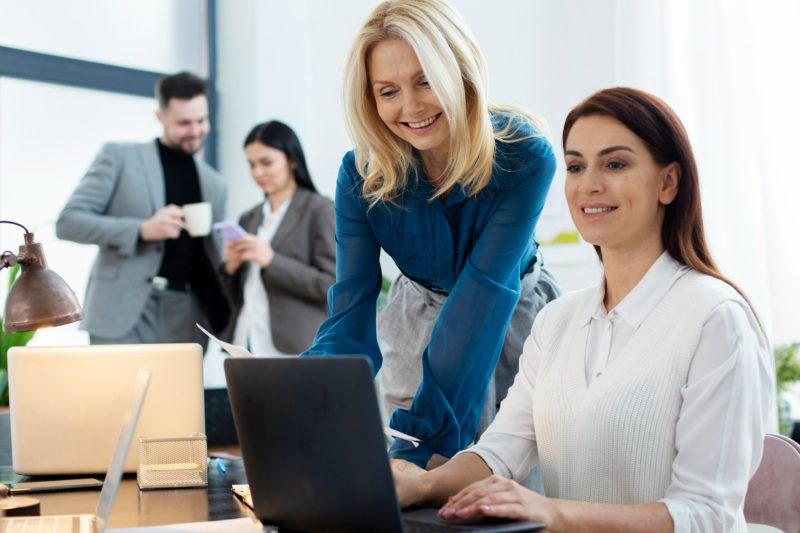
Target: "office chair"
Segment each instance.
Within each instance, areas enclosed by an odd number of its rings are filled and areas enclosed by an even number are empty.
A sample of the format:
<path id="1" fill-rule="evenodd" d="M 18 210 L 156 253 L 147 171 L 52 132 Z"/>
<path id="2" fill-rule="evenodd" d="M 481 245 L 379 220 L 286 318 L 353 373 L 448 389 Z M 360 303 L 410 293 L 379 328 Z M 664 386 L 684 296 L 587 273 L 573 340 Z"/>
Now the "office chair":
<path id="1" fill-rule="evenodd" d="M 749 483 L 744 506 L 744 514 L 748 524 L 763 524 L 775 527 L 788 533 L 800 533 L 800 444 L 780 435 L 766 434 L 762 459 L 758 469 Z"/>

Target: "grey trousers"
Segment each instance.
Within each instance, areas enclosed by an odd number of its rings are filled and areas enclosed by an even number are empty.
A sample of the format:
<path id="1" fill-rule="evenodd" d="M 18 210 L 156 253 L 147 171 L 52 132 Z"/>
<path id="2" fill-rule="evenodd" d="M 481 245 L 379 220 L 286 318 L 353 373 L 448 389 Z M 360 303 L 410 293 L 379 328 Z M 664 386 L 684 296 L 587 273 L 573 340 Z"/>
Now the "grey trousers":
<path id="1" fill-rule="evenodd" d="M 168 290 L 159 290 L 153 289 L 140 318 L 131 330 L 121 338 L 111 338 L 90 334 L 90 344 L 138 344 L 161 343 L 199 343 L 206 350 L 208 339 L 194 324 L 199 323 L 209 329 L 196 297 L 193 293 Z"/>
<path id="2" fill-rule="evenodd" d="M 401 275 L 393 283 L 388 296 L 386 306 L 377 318 L 377 333 L 383 357 L 382 367 L 377 379 L 387 417 L 398 408 L 409 408 L 422 378 L 422 354 L 429 342 L 433 327 L 447 296 L 432 291 Z M 478 436 L 482 433 L 493 419 L 518 370 L 518 360 L 522 352 L 523 343 L 530 333 L 533 321 L 539 310 L 547 303 L 560 295 L 560 289 L 553 277 L 538 260 L 533 270 L 522 278 L 520 299 L 511 318 L 493 380 L 489 388 L 478 428 Z"/>

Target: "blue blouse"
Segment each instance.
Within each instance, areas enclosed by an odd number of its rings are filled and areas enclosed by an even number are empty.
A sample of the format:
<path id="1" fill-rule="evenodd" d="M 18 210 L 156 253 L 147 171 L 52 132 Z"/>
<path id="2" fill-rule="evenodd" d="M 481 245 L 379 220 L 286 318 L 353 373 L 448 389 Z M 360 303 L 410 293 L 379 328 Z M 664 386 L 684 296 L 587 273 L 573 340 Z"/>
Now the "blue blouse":
<path id="1" fill-rule="evenodd" d="M 434 191 L 419 163 L 404 192 L 394 203 L 379 203 L 370 209 L 361 192 L 363 180 L 356 170 L 354 152 L 345 154 L 338 176 L 335 199 L 337 257 L 336 282 L 328 292 L 328 318 L 321 326 L 314 341 L 304 355 L 364 354 L 370 358 L 376 374 L 383 363 L 376 336 L 376 300 L 381 288 L 380 249 L 384 248 L 404 274 L 425 286 L 448 293 L 422 357 L 422 381 L 409 410 L 396 410 L 389 425 L 422 441 L 418 449 L 403 440 L 394 440 L 390 454 L 424 466 L 434 452 L 449 458 L 469 445 L 474 439 L 485 396 L 504 341 L 505 333 L 519 296 L 520 280 L 536 255 L 535 229 L 555 170 L 555 157 L 548 139 L 538 136 L 510 143 L 496 141 L 495 169 L 488 185 L 474 198 L 457 186 L 444 200 L 431 200 Z M 528 122 L 515 118 L 516 138 L 539 134 Z"/>

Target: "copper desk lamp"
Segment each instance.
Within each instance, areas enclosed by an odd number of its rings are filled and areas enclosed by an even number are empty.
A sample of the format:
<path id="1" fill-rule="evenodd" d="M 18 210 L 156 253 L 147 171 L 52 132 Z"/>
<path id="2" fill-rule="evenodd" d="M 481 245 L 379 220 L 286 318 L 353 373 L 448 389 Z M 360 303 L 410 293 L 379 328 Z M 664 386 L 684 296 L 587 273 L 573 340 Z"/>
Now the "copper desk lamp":
<path id="1" fill-rule="evenodd" d="M 0 255 L 0 270 L 17 264 L 21 265 L 21 273 L 9 291 L 6 300 L 3 328 L 6 332 L 30 331 L 42 328 L 62 325 L 83 319 L 82 310 L 73 291 L 60 276 L 48 268 L 41 244 L 34 241 L 34 236 L 24 225 L 11 221 L 0 220 L 0 223 L 6 223 L 18 226 L 24 230 L 24 244 L 19 247 L 19 256 L 7 250 Z"/>

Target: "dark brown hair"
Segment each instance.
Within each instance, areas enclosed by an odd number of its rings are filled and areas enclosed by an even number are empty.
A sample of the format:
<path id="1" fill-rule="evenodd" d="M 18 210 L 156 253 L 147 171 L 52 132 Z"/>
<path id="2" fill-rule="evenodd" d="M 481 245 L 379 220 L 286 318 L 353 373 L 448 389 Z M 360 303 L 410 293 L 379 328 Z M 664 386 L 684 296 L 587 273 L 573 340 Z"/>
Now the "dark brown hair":
<path id="1" fill-rule="evenodd" d="M 188 72 L 181 72 L 176 74 L 163 77 L 156 83 L 155 90 L 155 95 L 162 110 L 167 109 L 170 100 L 174 98 L 188 100 L 200 95 L 207 96 L 207 86 L 205 81 L 199 77 Z"/>
<path id="2" fill-rule="evenodd" d="M 720 279 L 734 288 L 753 309 L 749 300 L 741 289 L 720 273 L 709 251 L 704 234 L 697 166 L 686 130 L 675 112 L 661 99 L 644 91 L 625 87 L 618 87 L 599 91 L 582 102 L 568 113 L 563 130 L 562 143 L 565 150 L 568 136 L 577 119 L 589 116 L 598 115 L 610 117 L 620 122 L 642 140 L 656 163 L 662 167 L 674 162 L 679 165 L 680 177 L 677 194 L 673 202 L 666 206 L 661 234 L 664 247 L 674 259 L 704 274 Z M 602 258 L 599 247 L 595 246 L 597 253 Z"/>

